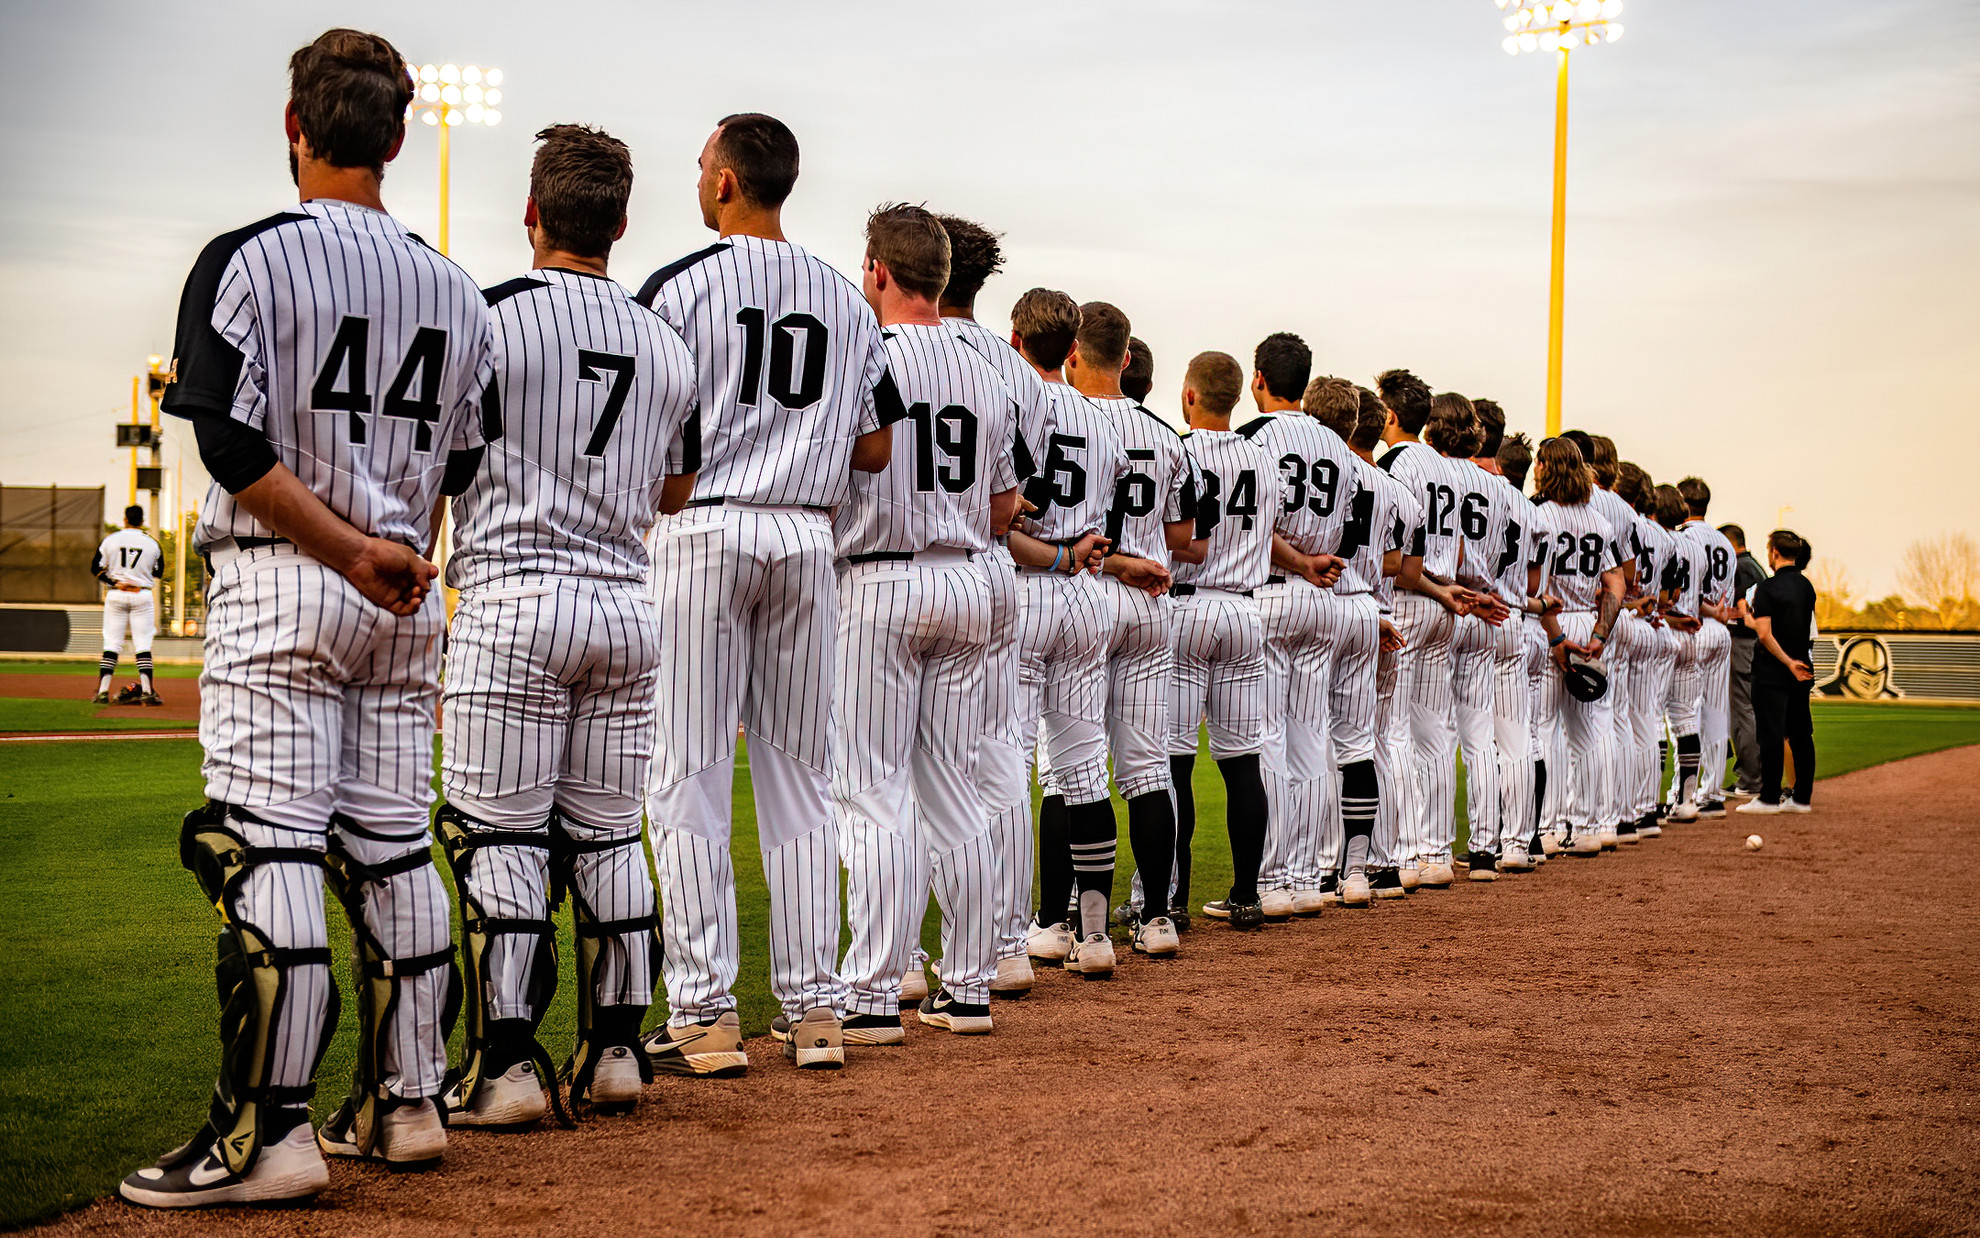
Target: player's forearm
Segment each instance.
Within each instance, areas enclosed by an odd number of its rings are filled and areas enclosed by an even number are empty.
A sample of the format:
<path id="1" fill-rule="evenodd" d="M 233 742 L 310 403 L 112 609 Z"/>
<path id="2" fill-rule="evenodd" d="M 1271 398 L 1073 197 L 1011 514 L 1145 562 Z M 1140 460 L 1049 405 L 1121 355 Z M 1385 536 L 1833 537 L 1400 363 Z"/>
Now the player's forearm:
<path id="1" fill-rule="evenodd" d="M 356 562 L 369 538 L 330 509 L 284 465 L 279 463 L 250 485 L 233 495 L 236 503 L 277 534 L 336 571 L 345 572 Z"/>
<path id="2" fill-rule="evenodd" d="M 990 496 L 990 504 L 991 530 L 993 537 L 1002 537 L 1007 534 L 1016 515 L 1019 498 L 1019 492 L 1016 487 Z"/>
<path id="3" fill-rule="evenodd" d="M 1072 573 L 1080 569 L 1068 565 L 1072 555 L 1070 547 L 1042 540 L 1024 532 L 1013 530 L 1008 535 L 1007 546 L 1015 563 L 1024 566 Z"/>
<path id="4" fill-rule="evenodd" d="M 668 476 L 663 479 L 658 505 L 659 512 L 666 515 L 673 515 L 683 510 L 691 499 L 698 473 L 690 473 Z"/>
<path id="5" fill-rule="evenodd" d="M 1621 599 L 1619 590 L 1604 588 L 1598 600 L 1598 613 L 1593 632 L 1596 637 L 1606 641 L 1612 633 L 1620 612 Z"/>
<path id="6" fill-rule="evenodd" d="M 858 436 L 854 442 L 850 466 L 857 471 L 869 473 L 884 471 L 890 465 L 893 445 L 893 431 L 891 426 L 886 426 Z"/>

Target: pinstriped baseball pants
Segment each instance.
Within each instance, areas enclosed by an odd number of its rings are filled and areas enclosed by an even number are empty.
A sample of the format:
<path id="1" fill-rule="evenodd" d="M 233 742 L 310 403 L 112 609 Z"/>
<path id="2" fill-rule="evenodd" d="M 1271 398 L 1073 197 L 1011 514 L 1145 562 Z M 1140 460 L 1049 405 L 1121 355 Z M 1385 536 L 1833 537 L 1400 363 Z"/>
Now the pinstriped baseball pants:
<path id="1" fill-rule="evenodd" d="M 1706 618 L 1697 634 L 1699 690 L 1699 729 L 1701 744 L 1699 795 L 1701 801 L 1723 799 L 1730 726 L 1731 635 L 1724 623 Z"/>
<path id="2" fill-rule="evenodd" d="M 1615 733 L 1609 693 L 1591 702 L 1580 701 L 1566 691 L 1561 672 L 1550 657 L 1548 661 L 1548 687 L 1559 707 L 1568 753 L 1566 776 L 1566 817 L 1573 835 L 1612 827 L 1616 823 L 1602 818 L 1610 799 L 1609 782 L 1615 766 Z M 1597 620 L 1594 612 L 1573 612 L 1560 616 L 1561 629 L 1573 643 L 1584 644 L 1589 640 Z M 1550 781 L 1554 777 L 1550 763 Z"/>
<path id="3" fill-rule="evenodd" d="M 1399 592 L 1395 600 L 1395 624 L 1406 644 L 1400 655 L 1408 665 L 1409 711 L 1412 736 L 1414 817 L 1407 821 L 1402 843 L 1404 857 L 1449 857 L 1455 836 L 1456 757 L 1457 743 L 1452 692 L 1451 639 L 1454 631 L 1453 616 L 1437 602 L 1420 594 Z"/>
<path id="4" fill-rule="evenodd" d="M 1638 818 L 1655 810 L 1661 772 L 1658 759 L 1659 742 L 1663 735 L 1663 704 L 1668 690 L 1675 657 L 1675 635 L 1666 627 L 1643 623 L 1632 661 L 1630 680 L 1633 735 L 1633 780 L 1627 802 L 1629 815 Z"/>
<path id="5" fill-rule="evenodd" d="M 1415 812 L 1414 755 L 1410 724 L 1408 667 L 1399 651 L 1377 650 L 1375 759 L 1380 799 L 1371 845 L 1370 866 L 1377 869 L 1395 868 L 1411 854 L 1404 850 L 1404 840 Z"/>
<path id="6" fill-rule="evenodd" d="M 1502 854 L 1526 843 L 1533 818 L 1535 774 L 1532 756 L 1531 714 L 1532 696 L 1528 681 L 1529 644 L 1526 623 L 1516 614 L 1493 631 L 1493 721 L 1498 777 L 1499 830 L 1493 847 L 1481 846 L 1477 821 L 1472 822 L 1472 848 Z"/>
<path id="7" fill-rule="evenodd" d="M 1456 735 L 1466 770 L 1466 798 L 1470 837 L 1469 849 L 1498 855 L 1500 844 L 1500 767 L 1497 751 L 1495 690 L 1498 630 L 1474 614 L 1454 618 L 1452 644 L 1452 689 Z"/>
<path id="8" fill-rule="evenodd" d="M 1333 632 L 1329 626 L 1332 595 L 1300 579 L 1262 586 L 1256 593 L 1257 610 L 1265 636 L 1261 770 L 1268 803 L 1268 827 L 1258 884 L 1260 890 L 1294 889 L 1296 876 L 1309 878 L 1300 888 L 1318 888 L 1323 784 L 1330 773 L 1327 749 Z"/>
<path id="9" fill-rule="evenodd" d="M 993 857 L 992 920 L 997 933 L 997 957 L 1018 957 L 1024 954 L 1023 932 L 1030 913 L 1032 872 L 1030 752 L 1035 748 L 1036 726 L 1024 731 L 1020 682 L 1020 585 L 1007 549 L 1000 544 L 977 560 L 989 584 L 990 626 L 984 657 L 984 727 L 978 759 L 977 783 L 989 819 Z"/>

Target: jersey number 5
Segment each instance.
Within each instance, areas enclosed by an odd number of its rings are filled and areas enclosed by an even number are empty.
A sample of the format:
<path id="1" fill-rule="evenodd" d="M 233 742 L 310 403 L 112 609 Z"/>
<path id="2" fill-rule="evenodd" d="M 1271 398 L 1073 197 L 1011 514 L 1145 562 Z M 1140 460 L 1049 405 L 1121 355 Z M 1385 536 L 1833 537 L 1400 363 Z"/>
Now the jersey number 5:
<path id="1" fill-rule="evenodd" d="M 372 412 L 372 397 L 368 387 L 369 319 L 359 315 L 345 315 L 342 320 L 311 390 L 311 408 L 316 411 L 346 411 L 349 415 L 349 439 L 354 445 L 367 443 L 366 415 Z M 382 415 L 415 421 L 414 451 L 431 452 L 433 428 L 441 416 L 440 389 L 448 342 L 447 332 L 437 327 L 419 327 L 378 409 Z"/>

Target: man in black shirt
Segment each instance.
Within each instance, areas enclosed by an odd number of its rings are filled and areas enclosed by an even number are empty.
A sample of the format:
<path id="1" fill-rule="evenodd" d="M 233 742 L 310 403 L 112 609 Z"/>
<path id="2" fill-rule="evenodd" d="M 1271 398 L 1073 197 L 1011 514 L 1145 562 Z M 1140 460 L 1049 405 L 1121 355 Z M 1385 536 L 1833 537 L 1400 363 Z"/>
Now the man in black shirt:
<path id="1" fill-rule="evenodd" d="M 1727 624 L 1731 639 L 1730 731 L 1736 757 L 1736 792 L 1749 797 L 1757 795 L 1760 789 L 1761 769 L 1754 712 L 1750 689 L 1756 643 L 1754 631 L 1742 618 Z M 1742 527 L 1728 523 L 1718 528 L 1735 549 L 1733 596 L 1737 599 L 1747 598 L 1754 587 L 1769 575 L 1746 546 Z"/>
<path id="2" fill-rule="evenodd" d="M 1806 541 L 1790 531 L 1776 530 L 1768 539 L 1769 562 L 1775 574 L 1758 585 L 1749 608 L 1757 646 L 1752 678 L 1752 695 L 1762 776 L 1760 796 L 1735 810 L 1745 813 L 1809 812 L 1815 761 L 1809 701 L 1810 659 L 1816 593 L 1801 571 L 1812 553 Z M 1783 741 L 1793 753 L 1795 779 L 1792 800 L 1782 801 Z"/>

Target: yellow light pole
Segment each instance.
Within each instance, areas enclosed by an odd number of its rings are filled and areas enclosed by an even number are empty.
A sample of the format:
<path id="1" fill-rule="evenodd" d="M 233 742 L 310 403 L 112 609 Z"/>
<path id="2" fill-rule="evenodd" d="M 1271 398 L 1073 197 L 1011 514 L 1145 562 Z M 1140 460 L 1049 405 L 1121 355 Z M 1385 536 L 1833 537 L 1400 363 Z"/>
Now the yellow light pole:
<path id="1" fill-rule="evenodd" d="M 1548 50 L 1557 54 L 1557 71 L 1549 301 L 1549 338 L 1546 433 L 1555 437 L 1561 430 L 1564 302 L 1564 282 L 1569 54 L 1575 48 L 1618 40 L 1624 31 L 1618 21 L 1624 0 L 1494 0 L 1505 14 L 1504 25 L 1509 33 L 1501 45 L 1509 55 Z"/>
<path id="2" fill-rule="evenodd" d="M 461 67 L 450 63 L 441 65 L 425 64 L 412 71 L 415 79 L 415 97 L 411 107 L 425 124 L 438 128 L 438 206 L 437 249 L 444 255 L 450 251 L 450 175 L 451 129 L 464 124 L 495 126 L 500 123 L 503 73 L 498 69 L 485 69 L 472 65 Z"/>

